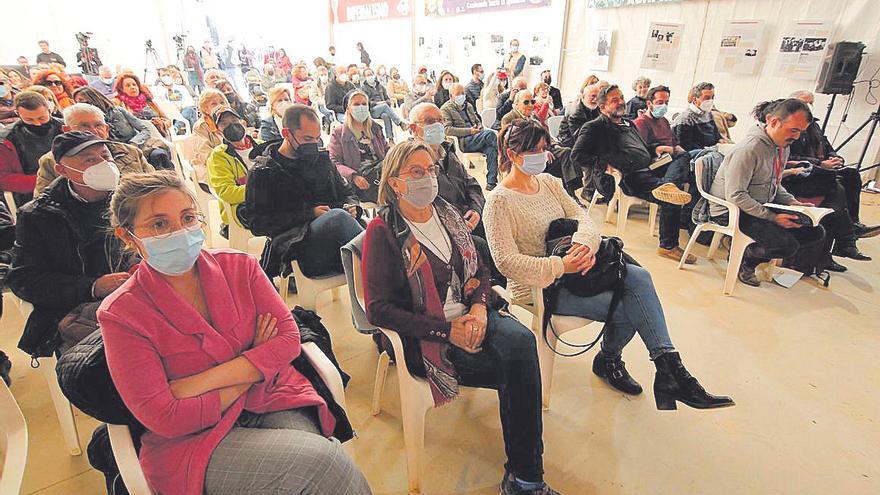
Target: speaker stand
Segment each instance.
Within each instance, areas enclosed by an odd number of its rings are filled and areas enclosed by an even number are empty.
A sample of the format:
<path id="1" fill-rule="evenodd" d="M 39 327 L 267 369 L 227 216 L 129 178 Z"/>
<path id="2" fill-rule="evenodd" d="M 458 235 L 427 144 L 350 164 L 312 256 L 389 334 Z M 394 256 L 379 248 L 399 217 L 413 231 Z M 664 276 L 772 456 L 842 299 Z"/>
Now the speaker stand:
<path id="1" fill-rule="evenodd" d="M 870 124 L 870 127 L 857 164 L 859 171 L 862 171 L 861 166 L 867 153 L 869 147 L 875 131 L 880 120 L 880 103 L 878 103 L 877 110 L 871 113 L 869 117 L 843 141 L 840 145 L 835 148 L 835 153 L 841 149 L 861 132 L 864 128 Z"/>

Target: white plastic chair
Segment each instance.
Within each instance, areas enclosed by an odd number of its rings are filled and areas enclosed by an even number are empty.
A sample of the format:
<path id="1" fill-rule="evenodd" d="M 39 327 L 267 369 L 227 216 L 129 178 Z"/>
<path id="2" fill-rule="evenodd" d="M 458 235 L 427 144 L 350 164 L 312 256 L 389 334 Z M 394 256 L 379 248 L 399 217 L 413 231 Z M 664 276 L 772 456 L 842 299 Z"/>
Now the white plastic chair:
<path id="1" fill-rule="evenodd" d="M 483 109 L 480 113 L 480 115 L 483 127 L 488 129 L 493 126 L 497 119 L 497 108 L 489 108 L 487 109 Z"/>
<path id="2" fill-rule="evenodd" d="M 696 185 L 701 195 L 709 202 L 719 204 L 728 210 L 728 225 L 724 226 L 711 221 L 697 225 L 686 247 L 678 266 L 679 269 L 683 269 L 685 260 L 690 253 L 700 234 L 705 231 L 714 232 L 713 238 L 707 256 L 708 260 L 712 258 L 717 250 L 723 235 L 731 236 L 732 240 L 730 246 L 728 263 L 723 290 L 725 296 L 731 296 L 736 284 L 738 272 L 741 265 L 743 256 L 746 248 L 755 241 L 750 237 L 740 230 L 738 220 L 741 213 L 739 208 L 734 204 L 719 197 L 710 194 L 702 182 L 704 165 L 704 157 L 695 160 L 695 167 Z"/>
<path id="3" fill-rule="evenodd" d="M 195 194 L 199 209 L 204 216 L 207 225 L 206 238 L 206 247 L 210 248 L 219 246 L 221 244 L 219 240 L 219 233 L 215 231 L 211 228 L 212 224 L 213 213 L 212 203 L 217 203 L 217 199 L 211 194 L 202 189 L 197 179 L 197 173 L 191 166 L 187 160 L 183 158 L 185 182 Z"/>
<path id="4" fill-rule="evenodd" d="M 129 427 L 125 425 L 119 425 L 107 424 L 108 432 L 111 445 L 116 462 L 125 485 L 131 495 L 153 495 L 142 470 Z M 347 411 L 342 378 L 337 369 L 315 343 L 310 342 L 302 344 L 302 352 L 311 363 L 330 391 L 333 398 L 342 409 Z M 343 445 L 347 453 L 352 456 L 351 441 Z M 5 495 L 7 492 L 0 490 Z"/>
<path id="5" fill-rule="evenodd" d="M 486 157 L 483 153 L 477 152 L 464 152 L 462 148 L 462 139 L 455 136 L 447 136 L 447 140 L 453 143 L 460 161 L 469 168 L 474 168 L 474 160 L 480 160 L 485 161 Z"/>
<path id="6" fill-rule="evenodd" d="M 559 115 L 553 115 L 555 116 L 550 116 L 546 119 L 546 123 L 549 131 L 550 136 L 555 140 L 557 140 L 559 132 L 560 126 L 565 116 Z"/>
<path id="7" fill-rule="evenodd" d="M 12 218 L 13 222 L 17 222 L 17 212 L 18 208 L 14 200 L 13 193 L 10 191 L 4 191 L 4 197 L 9 211 Z"/>
<path id="8" fill-rule="evenodd" d="M 291 263 L 300 304 L 303 308 L 311 310 L 316 310 L 317 304 L 317 299 L 320 294 L 328 290 L 332 290 L 332 301 L 339 300 L 340 288 L 348 283 L 344 274 L 334 274 L 317 278 L 308 278 L 303 274 L 297 260 L 293 260 Z M 288 280 L 285 278 L 282 284 L 282 297 L 286 299 Z"/>
<path id="9" fill-rule="evenodd" d="M 234 217 L 234 210 L 229 203 L 220 201 L 222 204 L 229 218 L 228 232 L 229 240 L 228 238 L 230 248 L 259 256 L 263 246 L 267 239 L 265 236 L 255 236 L 247 229 L 240 225 Z"/>
<path id="10" fill-rule="evenodd" d="M 605 220 L 608 224 L 616 205 L 618 214 L 617 218 L 616 233 L 616 237 L 622 237 L 624 234 L 629 211 L 631 207 L 644 201 L 638 198 L 631 196 L 625 194 L 620 187 L 620 183 L 622 179 L 620 173 L 615 170 L 612 174 L 615 180 L 615 193 L 608 203 Z M 659 213 L 659 205 L 648 201 L 649 211 L 648 217 L 649 223 L 649 232 L 653 237 L 655 234 L 656 220 Z M 598 197 L 595 192 L 590 209 L 597 200 Z"/>
<path id="11" fill-rule="evenodd" d="M 80 442 L 71 404 L 61 390 L 55 370 L 57 359 L 54 355 L 47 357 L 38 358 L 39 368 L 47 383 L 49 391 L 63 434 L 70 455 L 75 456 L 81 455 L 82 451 Z M 33 310 L 33 305 L 9 293 L 18 307 L 25 323 Z"/>
<path id="12" fill-rule="evenodd" d="M 16 495 L 20 492 L 26 464 L 28 448 L 28 433 L 25 419 L 14 397 L 4 382 L 0 379 L 0 429 L 5 440 L 5 453 L 0 474 L 0 494 L 7 495 Z"/>
<path id="13" fill-rule="evenodd" d="M 574 316 L 551 315 L 552 330 L 548 328 L 546 343 L 544 338 L 542 325 L 545 312 L 542 288 L 532 287 L 531 292 L 532 305 L 516 304 L 533 315 L 530 330 L 534 333 L 537 343 L 538 355 L 542 385 L 542 403 L 544 411 L 550 409 L 550 398 L 556 354 L 554 351 L 557 347 L 557 336 L 561 337 L 564 334 L 584 327 L 594 322 L 593 320 Z M 504 298 L 510 301 L 508 293 L 499 287 L 494 287 L 495 291 Z"/>

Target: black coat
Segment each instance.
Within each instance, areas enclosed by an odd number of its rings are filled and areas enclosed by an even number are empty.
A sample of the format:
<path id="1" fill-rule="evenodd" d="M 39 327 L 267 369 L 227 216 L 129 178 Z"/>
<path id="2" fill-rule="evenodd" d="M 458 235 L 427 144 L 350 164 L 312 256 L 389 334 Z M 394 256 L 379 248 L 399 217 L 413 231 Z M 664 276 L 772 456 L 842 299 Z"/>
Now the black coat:
<path id="1" fill-rule="evenodd" d="M 84 224 L 74 212 L 87 206 L 72 196 L 66 178 L 59 177 L 36 199 L 22 207 L 18 212 L 13 264 L 7 282 L 15 295 L 34 305 L 34 310 L 27 322 L 18 347 L 29 354 L 40 357 L 50 356 L 59 343 L 58 323 L 67 313 L 80 304 L 96 300 L 92 296 L 92 285 L 98 277 L 112 272 L 126 271 L 135 261 L 122 255 L 121 244 L 111 232 L 106 214 L 94 225 Z M 109 204 L 109 197 L 100 203 L 105 210 Z"/>
<path id="2" fill-rule="evenodd" d="M 341 115 L 345 114 L 345 103 L 344 98 L 349 92 L 354 90 L 357 88 L 350 82 L 346 82 L 345 85 L 339 85 L 334 78 L 327 86 L 325 97 L 325 101 L 327 108 L 334 111 L 337 115 Z"/>
<path id="3" fill-rule="evenodd" d="M 549 90 L 549 94 L 553 102 L 554 108 L 558 109 L 562 109 L 563 107 L 561 92 L 557 87 L 550 86 Z"/>
<path id="4" fill-rule="evenodd" d="M 51 124 L 48 132 L 44 137 L 33 133 L 20 120 L 7 127 L 0 130 L 0 141 L 7 140 L 13 145 L 22 168 L 22 173 L 26 175 L 36 175 L 39 165 L 39 158 L 51 149 L 52 140 L 62 132 L 63 121 L 55 117 L 51 117 L 49 123 Z M 21 205 L 32 199 L 31 194 L 23 193 L 14 193 L 16 204 Z"/>
<path id="5" fill-rule="evenodd" d="M 582 101 L 577 101 L 574 111 L 565 114 L 559 128 L 559 132 L 557 140 L 561 146 L 569 147 L 570 148 L 574 146 L 575 140 L 580 129 L 583 125 L 599 116 L 599 112 L 598 107 L 592 111 L 584 105 Z"/>
<path id="6" fill-rule="evenodd" d="M 456 208 L 462 215 L 472 209 L 482 216 L 485 199 L 482 188 L 474 177 L 469 174 L 452 149 L 453 144 L 444 141 L 441 145 L 445 153 L 444 158 L 437 163 L 441 169 L 438 177 L 439 196 Z"/>
<path id="7" fill-rule="evenodd" d="M 600 114 L 599 117 L 583 125 L 578 134 L 574 146 L 571 151 L 571 158 L 577 165 L 590 166 L 594 163 L 598 164 L 603 171 L 606 165 L 610 165 L 625 174 L 646 169 L 650 164 L 651 154 L 632 122 L 627 122 L 628 126 L 624 126 L 613 123 L 607 116 Z M 620 147 L 621 137 L 624 132 L 631 132 L 644 146 L 645 152 L 643 156 L 639 157 L 624 153 Z M 647 161 L 643 160 L 647 155 Z"/>
<path id="8" fill-rule="evenodd" d="M 388 103 L 389 98 L 385 87 L 377 80 L 375 86 L 371 86 L 365 82 L 359 88 L 367 95 L 370 108 L 379 103 Z"/>

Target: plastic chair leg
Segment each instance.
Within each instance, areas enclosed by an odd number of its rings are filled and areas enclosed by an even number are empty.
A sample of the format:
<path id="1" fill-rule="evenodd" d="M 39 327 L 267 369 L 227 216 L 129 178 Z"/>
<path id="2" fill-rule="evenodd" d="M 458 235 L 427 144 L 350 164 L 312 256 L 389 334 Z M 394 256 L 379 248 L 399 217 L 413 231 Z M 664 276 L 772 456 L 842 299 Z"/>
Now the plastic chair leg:
<path id="1" fill-rule="evenodd" d="M 659 205 L 655 203 L 649 203 L 649 234 L 652 236 L 657 236 L 656 225 L 657 218 L 659 214 Z"/>
<path id="2" fill-rule="evenodd" d="M 724 234 L 716 231 L 713 236 L 709 249 L 707 256 L 708 259 L 712 259 L 716 253 Z"/>
<path id="3" fill-rule="evenodd" d="M 431 405 L 426 403 L 403 384 L 401 379 L 401 400 L 402 418 L 407 465 L 409 490 L 409 494 L 421 494 L 421 460 L 424 452 L 425 416 Z M 401 371 L 402 367 L 398 367 L 398 376 L 408 371 Z"/>
<path id="4" fill-rule="evenodd" d="M 730 253 L 723 291 L 724 295 L 728 296 L 732 295 L 737 279 L 738 272 L 740 268 L 744 254 L 745 249 L 755 241 L 745 235 L 740 233 L 739 235 L 734 235 L 731 244 Z"/>
<path id="5" fill-rule="evenodd" d="M 540 372 L 542 384 L 542 400 L 543 410 L 548 411 L 550 407 L 551 391 L 553 379 L 553 374 L 556 354 L 552 348 L 545 343 L 542 335 L 536 334 L 538 349 L 538 353 Z M 556 344 L 556 338 L 552 334 L 548 334 L 548 340 L 555 348 Z"/>
<path id="6" fill-rule="evenodd" d="M 289 277 L 279 277 L 279 293 L 282 299 L 286 302 L 289 294 Z"/>
<path id="7" fill-rule="evenodd" d="M 40 368 L 43 373 L 48 385 L 49 390 L 69 453 L 73 456 L 77 456 L 82 454 L 81 445 L 79 440 L 77 427 L 74 419 L 72 406 L 62 392 L 55 373 L 55 366 L 57 361 L 55 357 L 41 358 Z"/>
<path id="8" fill-rule="evenodd" d="M 619 191 L 615 192 L 611 199 L 608 201 L 605 217 L 605 222 L 609 224 L 616 206 L 619 207 L 620 195 Z"/>
<path id="9" fill-rule="evenodd" d="M 587 214 L 589 215 L 594 206 L 597 204 L 600 194 L 598 191 L 594 191 L 594 193 L 591 199 L 591 201 L 587 210 Z"/>
<path id="10" fill-rule="evenodd" d="M 632 200 L 629 198 L 622 195 L 619 201 L 618 210 L 618 216 L 616 230 L 616 236 L 621 238 L 624 234 L 629 210 L 632 205 Z"/>
<path id="11" fill-rule="evenodd" d="M 387 373 L 390 361 L 390 357 L 387 352 L 382 352 L 379 356 L 373 390 L 371 410 L 371 415 L 375 416 L 381 413 L 381 400 L 387 376 Z"/>
<path id="12" fill-rule="evenodd" d="M 683 254 L 678 264 L 678 269 L 682 269 L 688 256 L 696 242 L 699 236 L 705 229 L 705 224 L 698 224 L 691 235 L 689 240 L 686 246 Z"/>

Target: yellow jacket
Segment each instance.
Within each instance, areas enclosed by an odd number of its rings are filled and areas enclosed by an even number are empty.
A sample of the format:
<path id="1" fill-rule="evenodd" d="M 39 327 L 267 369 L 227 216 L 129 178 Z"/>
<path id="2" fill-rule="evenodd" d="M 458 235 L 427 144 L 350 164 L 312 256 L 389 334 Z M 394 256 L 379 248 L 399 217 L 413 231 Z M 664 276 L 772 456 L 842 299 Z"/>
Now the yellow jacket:
<path id="1" fill-rule="evenodd" d="M 232 215 L 238 225 L 242 225 L 235 214 L 238 205 L 245 201 L 247 176 L 249 171 L 244 163 L 234 155 L 228 152 L 226 143 L 222 143 L 214 148 L 208 157 L 206 163 L 207 167 L 208 183 L 215 195 L 223 202 L 230 204 L 233 210 Z M 226 210 L 223 203 L 220 206 L 221 217 L 224 224 L 230 225 L 229 214 Z"/>

